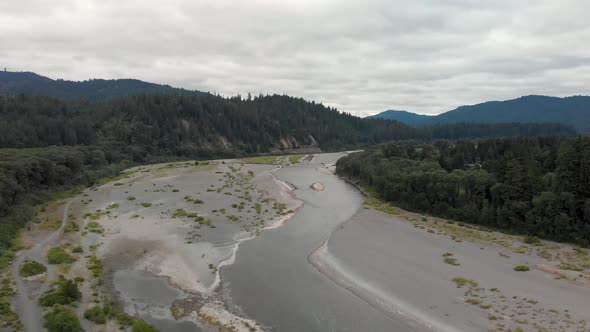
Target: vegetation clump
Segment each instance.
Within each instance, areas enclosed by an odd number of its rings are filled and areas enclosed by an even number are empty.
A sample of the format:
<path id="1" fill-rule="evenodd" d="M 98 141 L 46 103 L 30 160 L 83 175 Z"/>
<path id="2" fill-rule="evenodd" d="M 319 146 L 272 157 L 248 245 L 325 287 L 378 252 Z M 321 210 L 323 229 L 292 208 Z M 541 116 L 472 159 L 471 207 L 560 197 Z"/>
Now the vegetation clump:
<path id="1" fill-rule="evenodd" d="M 49 264 L 70 264 L 76 261 L 76 257 L 73 256 L 67 253 L 66 250 L 62 247 L 55 247 L 51 249 L 50 249 L 47 256 Z"/>
<path id="2" fill-rule="evenodd" d="M 514 271 L 523 272 L 528 271 L 530 270 L 529 266 L 523 265 L 519 265 L 514 267 Z"/>
<path id="3" fill-rule="evenodd" d="M 478 283 L 471 279 L 461 278 L 463 277 L 458 277 L 451 280 L 456 284 L 457 288 L 461 288 L 466 285 L 468 285 L 471 287 L 476 288 L 478 287 Z"/>
<path id="4" fill-rule="evenodd" d="M 460 264 L 458 263 L 456 258 L 452 257 L 453 255 L 453 254 L 448 252 L 444 254 L 443 253 L 444 262 L 447 264 L 455 266 L 459 266 Z"/>
<path id="5" fill-rule="evenodd" d="M 73 280 L 67 279 L 60 279 L 57 283 L 57 287 L 54 289 L 48 292 L 39 298 L 39 303 L 43 306 L 52 306 L 57 304 L 62 305 L 67 305 L 72 303 L 80 299 L 82 295 L 78 288 L 77 284 Z"/>
<path id="6" fill-rule="evenodd" d="M 135 321 L 132 328 L 132 332 L 160 332 L 157 328 L 150 324 L 144 321 Z"/>
<path id="7" fill-rule="evenodd" d="M 84 313 L 84 318 L 97 324 L 105 324 L 107 319 L 107 315 L 105 312 L 104 308 L 99 306 L 97 306 L 86 309 Z"/>
<path id="8" fill-rule="evenodd" d="M 44 265 L 36 261 L 25 261 L 21 266 L 19 270 L 19 275 L 23 277 L 29 277 L 45 273 L 47 272 L 47 267 Z"/>
<path id="9" fill-rule="evenodd" d="M 61 306 L 55 306 L 53 309 L 44 315 L 44 327 L 50 332 L 82 332 L 83 329 L 78 318 L 76 314 L 72 309 Z"/>

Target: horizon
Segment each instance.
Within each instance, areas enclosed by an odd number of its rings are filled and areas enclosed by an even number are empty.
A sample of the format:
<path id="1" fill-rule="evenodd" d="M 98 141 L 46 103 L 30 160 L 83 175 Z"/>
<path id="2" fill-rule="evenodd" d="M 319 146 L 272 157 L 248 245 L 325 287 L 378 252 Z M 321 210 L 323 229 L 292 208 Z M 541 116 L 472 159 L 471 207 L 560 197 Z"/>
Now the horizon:
<path id="1" fill-rule="evenodd" d="M 534 95 L 568 96 L 590 94 L 586 83 L 590 80 L 590 51 L 581 41 L 590 39 L 584 14 L 585 0 L 569 0 L 567 5 L 548 0 L 538 1 L 533 7 L 526 3 L 507 1 L 488 3 L 457 2 L 447 3 L 431 0 L 411 2 L 373 0 L 361 3 L 349 1 L 285 1 L 249 0 L 236 3 L 228 0 L 214 2 L 179 0 L 168 3 L 145 1 L 140 5 L 92 0 L 84 1 L 63 0 L 47 3 L 35 0 L 0 4 L 1 43 L 12 47 L 0 51 L 0 64 L 14 71 L 27 70 L 76 82 L 93 76 L 117 79 L 130 77 L 147 82 L 159 82 L 192 90 L 211 91 L 224 95 L 286 94 L 316 101 L 359 116 L 375 114 L 388 109 L 402 109 L 421 114 L 439 114 L 462 105 L 491 100 L 508 100 L 515 96 Z"/>
<path id="2" fill-rule="evenodd" d="M 228 95 L 219 94 L 214 91 L 204 91 L 196 89 L 191 89 L 181 86 L 176 86 L 163 82 L 150 82 L 131 77 L 113 78 L 88 78 L 80 80 L 71 80 L 60 78 L 49 77 L 40 73 L 26 70 L 20 71 L 12 71 L 5 68 L 0 72 L 17 73 L 29 73 L 55 81 L 67 81 L 80 83 L 83 82 L 95 80 L 102 80 L 106 81 L 113 80 L 137 80 L 145 83 L 161 85 L 179 89 L 183 89 L 189 91 L 195 91 L 213 94 L 214 95 L 220 95 L 221 97 L 228 98 L 234 97 L 238 95 L 244 96 L 244 94 Z M 462 104 L 455 107 L 436 114 L 421 113 L 400 109 L 388 108 L 384 110 L 378 111 L 368 115 L 357 114 L 353 112 L 350 114 L 363 118 L 387 112 L 404 112 L 418 115 L 435 116 L 451 111 L 464 106 L 472 106 L 490 102 L 501 102 L 519 99 L 520 98 L 537 96 L 542 97 L 556 98 L 589 97 L 589 95 L 574 95 L 558 96 L 548 95 L 531 94 L 527 95 L 523 95 L 501 100 L 487 100 L 481 101 L 471 104 Z M 312 100 L 299 96 L 293 95 L 289 95 L 290 97 L 303 98 L 308 101 L 323 104 L 326 106 L 334 107 L 321 101 Z M 247 92 L 255 97 L 261 95 L 282 95 L 278 93 L 255 93 Z M 350 112 L 335 108 L 342 112 Z"/>

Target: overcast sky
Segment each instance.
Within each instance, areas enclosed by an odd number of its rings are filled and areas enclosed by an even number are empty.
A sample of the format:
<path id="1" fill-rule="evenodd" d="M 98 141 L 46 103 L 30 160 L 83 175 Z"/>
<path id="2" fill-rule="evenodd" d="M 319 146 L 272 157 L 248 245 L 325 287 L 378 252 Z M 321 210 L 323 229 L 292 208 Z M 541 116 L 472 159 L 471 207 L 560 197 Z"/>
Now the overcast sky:
<path id="1" fill-rule="evenodd" d="M 284 93 L 320 102 L 362 116 L 388 109 L 399 109 L 428 114 L 437 114 L 464 104 L 507 99 L 529 94 L 563 95 L 590 94 L 590 1 L 586 0 L 360 0 L 354 1 L 332 0 L 134 0 L 20 0 L 0 2 L 0 66 L 16 71 L 33 71 L 49 77 L 76 80 L 92 78 L 132 78 L 228 95 L 252 93 Z"/>

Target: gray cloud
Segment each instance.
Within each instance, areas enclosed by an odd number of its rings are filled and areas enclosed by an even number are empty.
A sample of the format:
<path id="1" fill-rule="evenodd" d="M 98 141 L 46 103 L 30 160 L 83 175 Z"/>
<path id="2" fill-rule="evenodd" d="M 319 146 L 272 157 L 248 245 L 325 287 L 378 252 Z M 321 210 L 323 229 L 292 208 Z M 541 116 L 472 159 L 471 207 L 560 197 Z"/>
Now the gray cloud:
<path id="1" fill-rule="evenodd" d="M 73 79 L 130 77 L 229 95 L 240 93 L 285 93 L 321 102 L 358 115 L 365 115 L 391 108 L 434 114 L 462 105 L 489 100 L 508 99 L 527 94 L 571 95 L 588 93 L 590 78 L 590 48 L 586 45 L 590 37 L 590 25 L 587 21 L 587 0 L 490 1 L 468 0 L 415 0 L 410 2 L 393 0 L 350 1 L 322 0 L 161 1 L 155 0 L 130 1 L 108 0 L 21 0 L 0 2 L 0 65 L 13 70 L 30 70 L 55 78 Z"/>

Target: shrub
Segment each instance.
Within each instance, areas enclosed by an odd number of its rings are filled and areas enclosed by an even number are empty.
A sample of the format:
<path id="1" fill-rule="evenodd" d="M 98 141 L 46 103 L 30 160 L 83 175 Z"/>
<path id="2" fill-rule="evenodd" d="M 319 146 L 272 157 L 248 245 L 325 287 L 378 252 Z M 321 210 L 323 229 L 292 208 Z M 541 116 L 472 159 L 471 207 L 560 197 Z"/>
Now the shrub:
<path id="1" fill-rule="evenodd" d="M 111 204 L 106 208 L 109 209 L 116 209 L 120 207 L 121 206 L 117 203 L 113 203 Z"/>
<path id="2" fill-rule="evenodd" d="M 469 285 L 474 288 L 478 287 L 478 283 L 473 280 L 459 277 L 458 278 L 454 278 L 452 281 L 456 284 L 458 288 L 460 288 L 466 285 Z"/>
<path id="3" fill-rule="evenodd" d="M 84 317 L 88 320 L 93 322 L 97 324 L 105 324 L 106 322 L 106 315 L 104 310 L 103 307 L 95 306 L 97 307 L 88 308 L 84 313 Z"/>
<path id="4" fill-rule="evenodd" d="M 43 306 L 52 306 L 57 304 L 64 305 L 70 304 L 81 298 L 82 295 L 78 288 L 77 284 L 73 281 L 68 279 L 62 279 L 59 283 L 56 289 L 49 292 L 39 298 L 39 303 Z"/>
<path id="5" fill-rule="evenodd" d="M 522 272 L 527 271 L 528 271 L 531 269 L 527 266 L 523 265 L 519 265 L 515 267 L 514 266 L 514 271 Z"/>
<path id="6" fill-rule="evenodd" d="M 47 268 L 42 264 L 36 261 L 27 261 L 20 267 L 19 272 L 19 274 L 23 277 L 28 277 L 38 275 L 46 272 Z"/>
<path id="7" fill-rule="evenodd" d="M 44 315 L 44 327 L 50 332 L 82 332 L 83 330 L 79 320 L 74 311 L 70 309 L 58 306 L 51 311 Z"/>
<path id="8" fill-rule="evenodd" d="M 78 247 L 74 247 L 72 250 L 73 253 L 83 253 L 83 248 L 80 246 L 76 246 Z"/>
<path id="9" fill-rule="evenodd" d="M 136 200 L 136 197 L 132 196 L 128 196 L 127 199 L 127 200 L 132 201 Z"/>
<path id="10" fill-rule="evenodd" d="M 152 325 L 146 322 L 142 321 L 135 321 L 133 324 L 132 332 L 159 332 L 159 330 Z"/>
<path id="11" fill-rule="evenodd" d="M 76 261 L 76 258 L 67 253 L 62 247 L 57 247 L 50 249 L 47 256 L 49 264 L 68 264 L 72 263 Z"/>

